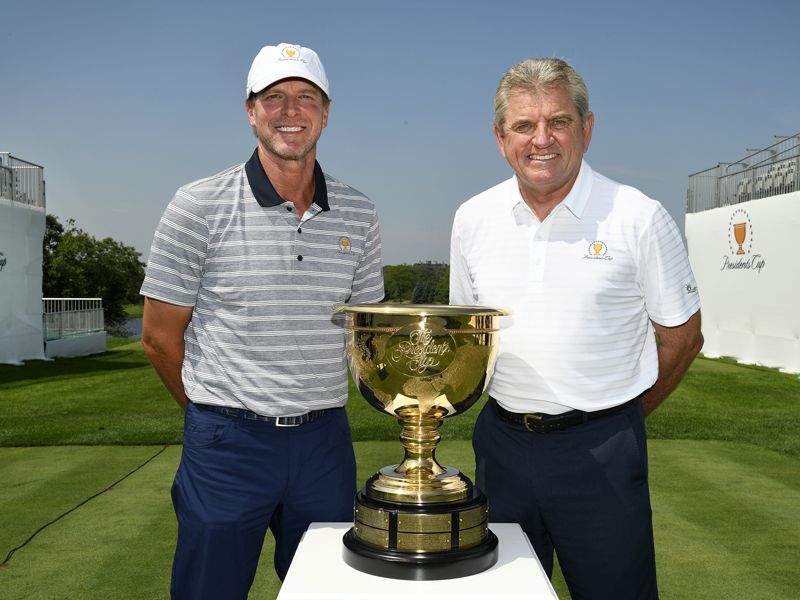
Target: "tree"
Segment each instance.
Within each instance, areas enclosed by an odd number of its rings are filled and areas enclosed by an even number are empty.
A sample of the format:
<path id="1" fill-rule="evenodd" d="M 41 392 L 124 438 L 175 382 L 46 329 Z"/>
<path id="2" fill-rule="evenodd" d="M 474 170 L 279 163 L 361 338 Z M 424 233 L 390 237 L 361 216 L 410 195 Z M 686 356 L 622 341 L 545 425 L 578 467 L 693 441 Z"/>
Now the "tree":
<path id="1" fill-rule="evenodd" d="M 386 296 L 386 301 L 397 302 L 410 302 L 420 304 L 447 304 L 449 299 L 449 266 L 439 263 L 417 263 L 413 265 L 402 264 L 384 267 L 384 281 Z"/>
<path id="2" fill-rule="evenodd" d="M 122 325 L 126 318 L 124 304 L 140 302 L 139 292 L 144 276 L 144 264 L 140 261 L 141 254 L 134 248 L 116 241 L 109 237 L 99 240 L 75 226 L 74 221 L 70 219 L 65 228 L 54 215 L 47 215 L 43 251 L 43 296 L 48 297 L 99 297 L 103 299 L 105 325 L 112 328 Z"/>
<path id="3" fill-rule="evenodd" d="M 385 300 L 395 302 L 410 301 L 416 281 L 417 277 L 414 266 L 405 264 L 384 267 L 383 273 L 384 277 Z"/>

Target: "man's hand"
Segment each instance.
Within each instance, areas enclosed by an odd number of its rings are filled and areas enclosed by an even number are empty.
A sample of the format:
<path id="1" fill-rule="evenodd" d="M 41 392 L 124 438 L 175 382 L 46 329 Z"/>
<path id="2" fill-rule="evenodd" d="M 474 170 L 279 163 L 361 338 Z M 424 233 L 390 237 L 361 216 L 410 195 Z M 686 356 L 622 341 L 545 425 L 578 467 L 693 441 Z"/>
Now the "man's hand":
<path id="1" fill-rule="evenodd" d="M 184 356 L 184 332 L 191 319 L 193 308 L 175 305 L 145 297 L 144 306 L 142 336 L 141 340 L 146 353 L 156 371 L 167 389 L 180 406 L 185 409 L 188 402 L 184 389 L 181 373 Z"/>
<path id="2" fill-rule="evenodd" d="M 678 385 L 694 359 L 701 349 L 703 344 L 703 337 L 701 331 L 701 318 L 699 310 L 683 324 L 675 327 L 668 327 L 652 322 L 659 339 L 658 353 L 659 369 L 658 379 L 651 389 L 647 391 L 642 400 L 645 417 L 653 412 L 669 395 Z"/>

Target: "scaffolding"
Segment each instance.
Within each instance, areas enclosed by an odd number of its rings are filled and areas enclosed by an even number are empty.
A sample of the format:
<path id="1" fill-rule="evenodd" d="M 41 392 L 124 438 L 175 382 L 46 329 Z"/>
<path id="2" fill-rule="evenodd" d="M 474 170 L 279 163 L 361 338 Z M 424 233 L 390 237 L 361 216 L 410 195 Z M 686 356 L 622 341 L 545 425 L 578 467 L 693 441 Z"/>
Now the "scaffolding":
<path id="1" fill-rule="evenodd" d="M 800 133 L 789 136 L 774 136 L 780 140 L 765 149 L 749 149 L 750 154 L 734 162 L 723 162 L 714 167 L 689 175 L 686 212 L 693 213 L 778 195 L 800 190 Z"/>

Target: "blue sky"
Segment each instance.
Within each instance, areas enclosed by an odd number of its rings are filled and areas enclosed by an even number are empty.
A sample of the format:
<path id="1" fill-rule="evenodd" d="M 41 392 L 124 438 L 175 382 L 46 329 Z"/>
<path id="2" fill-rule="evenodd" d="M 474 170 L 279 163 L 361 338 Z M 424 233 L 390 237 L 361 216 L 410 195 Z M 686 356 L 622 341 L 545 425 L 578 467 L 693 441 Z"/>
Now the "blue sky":
<path id="1" fill-rule="evenodd" d="M 253 57 L 263 45 L 286 41 L 313 47 L 321 56 L 331 81 L 333 100 L 329 124 L 320 142 L 318 158 L 325 170 L 372 197 L 380 211 L 385 264 L 448 259 L 450 226 L 455 209 L 465 200 L 511 175 L 491 133 L 493 95 L 500 76 L 513 63 L 532 56 L 559 56 L 572 63 L 586 78 L 596 119 L 592 144 L 586 158 L 596 170 L 661 200 L 682 228 L 688 174 L 743 156 L 746 148 L 767 147 L 774 136 L 800 132 L 800 83 L 797 45 L 800 1 L 543 2 L 385 1 L 223 2 L 141 1 L 132 3 L 28 0 L 2 4 L 0 23 L 0 150 L 45 166 L 48 211 L 100 237 L 111 236 L 142 251 L 146 259 L 154 227 L 178 186 L 247 160 L 255 145 L 242 104 L 246 75 Z"/>

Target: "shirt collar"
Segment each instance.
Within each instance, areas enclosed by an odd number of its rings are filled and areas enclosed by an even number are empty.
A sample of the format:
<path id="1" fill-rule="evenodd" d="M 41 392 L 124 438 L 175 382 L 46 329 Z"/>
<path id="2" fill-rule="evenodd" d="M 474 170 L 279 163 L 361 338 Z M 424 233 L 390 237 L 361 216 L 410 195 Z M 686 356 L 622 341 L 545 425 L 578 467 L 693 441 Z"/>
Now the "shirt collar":
<path id="1" fill-rule="evenodd" d="M 593 171 L 586 161 L 582 160 L 581 167 L 577 178 L 568 194 L 556 208 L 557 210 L 562 205 L 572 213 L 576 218 L 580 219 L 584 211 L 588 201 L 591 190 L 591 185 L 593 178 Z M 526 206 L 519 190 L 519 184 L 516 176 L 512 177 L 513 185 L 513 193 L 512 191 L 513 202 L 510 208 L 514 209 L 521 203 Z"/>
<path id="2" fill-rule="evenodd" d="M 263 207 L 271 207 L 278 206 L 286 202 L 276 191 L 263 168 L 258 155 L 258 147 L 245 165 L 245 170 L 250 187 L 258 204 Z M 315 189 L 313 203 L 319 206 L 322 211 L 329 211 L 330 209 L 327 197 L 327 190 L 324 173 L 316 160 L 314 167 Z"/>

